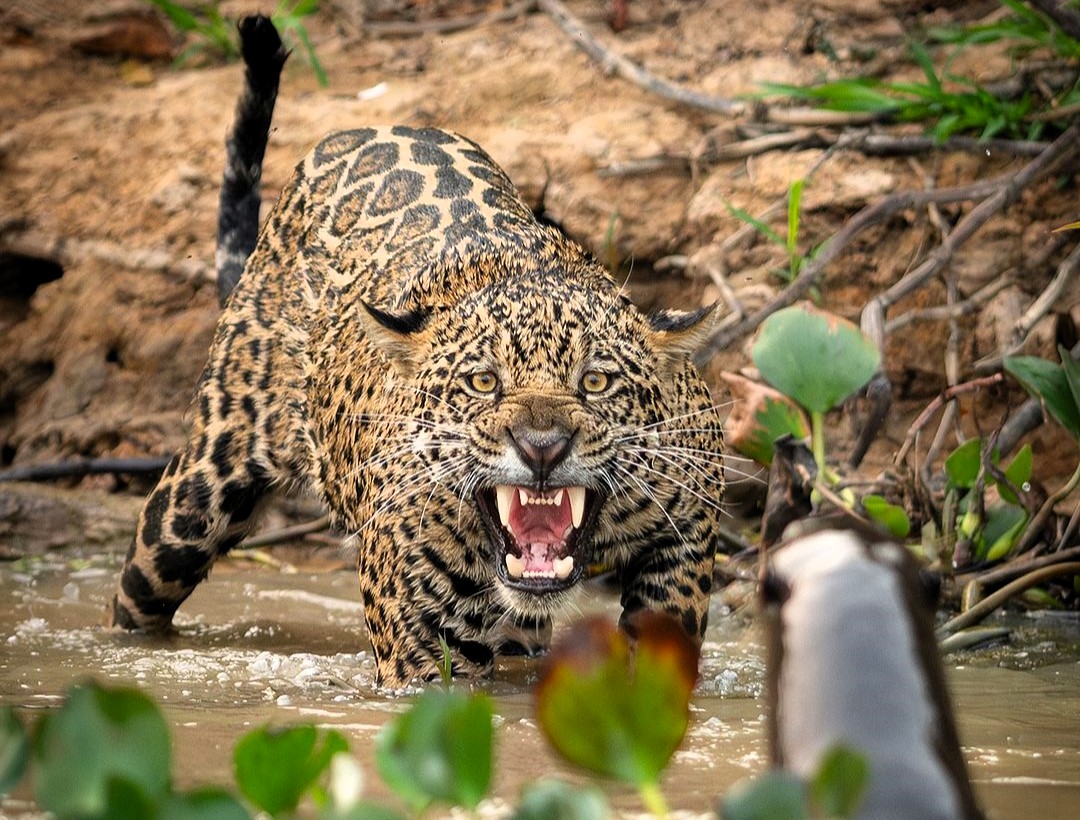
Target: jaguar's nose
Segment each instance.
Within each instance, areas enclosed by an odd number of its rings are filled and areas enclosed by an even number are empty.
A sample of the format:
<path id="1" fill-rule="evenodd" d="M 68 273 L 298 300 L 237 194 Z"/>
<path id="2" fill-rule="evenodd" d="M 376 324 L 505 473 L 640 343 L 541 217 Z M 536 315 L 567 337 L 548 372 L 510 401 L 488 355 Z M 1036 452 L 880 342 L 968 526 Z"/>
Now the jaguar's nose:
<path id="1" fill-rule="evenodd" d="M 539 485 L 543 487 L 552 470 L 565 459 L 569 452 L 572 436 L 559 429 L 538 430 L 527 427 L 516 427 L 509 431 L 510 441 L 526 466 L 531 469 Z"/>

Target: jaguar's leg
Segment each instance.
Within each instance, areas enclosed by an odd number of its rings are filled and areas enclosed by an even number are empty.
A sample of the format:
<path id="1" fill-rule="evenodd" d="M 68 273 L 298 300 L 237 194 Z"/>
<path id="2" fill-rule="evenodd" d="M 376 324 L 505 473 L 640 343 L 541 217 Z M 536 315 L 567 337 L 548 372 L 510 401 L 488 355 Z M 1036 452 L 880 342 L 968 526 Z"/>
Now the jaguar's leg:
<path id="1" fill-rule="evenodd" d="M 128 629 L 164 631 L 169 628 L 176 609 L 208 574 L 215 560 L 240 541 L 254 525 L 259 501 L 266 495 L 269 483 L 264 469 L 237 457 L 242 450 L 236 434 L 223 430 L 211 439 L 201 433 L 171 462 L 140 513 L 136 532 L 125 562 L 111 610 L 112 625 Z"/>
<path id="2" fill-rule="evenodd" d="M 493 604 L 488 593 L 489 583 L 479 577 L 475 565 L 470 569 L 463 557 L 465 550 L 450 529 L 432 516 L 425 523 L 421 538 L 408 522 L 393 518 L 376 522 L 362 533 L 357 569 L 368 632 L 376 662 L 378 683 L 389 688 L 399 688 L 418 680 L 438 680 L 445 666 L 444 645 L 449 650 L 450 672 L 455 677 L 489 677 L 495 667 L 491 634 L 503 611 Z M 378 499 L 387 499 L 393 490 L 384 488 Z"/>
<path id="3" fill-rule="evenodd" d="M 683 521 L 677 532 L 669 527 L 655 534 L 649 541 L 649 545 L 640 557 L 621 570 L 623 610 L 619 625 L 633 635 L 632 617 L 643 610 L 667 613 L 676 619 L 688 636 L 700 645 L 707 625 L 716 543 L 711 534 L 708 515 L 699 513 L 697 522 Z M 675 524 L 680 525 L 679 518 L 674 518 Z"/>
<path id="4" fill-rule="evenodd" d="M 500 630 L 500 638 L 495 652 L 502 655 L 535 657 L 545 654 L 550 646 L 552 631 L 552 625 L 550 619 L 538 616 L 534 617 L 519 616 L 506 623 Z"/>

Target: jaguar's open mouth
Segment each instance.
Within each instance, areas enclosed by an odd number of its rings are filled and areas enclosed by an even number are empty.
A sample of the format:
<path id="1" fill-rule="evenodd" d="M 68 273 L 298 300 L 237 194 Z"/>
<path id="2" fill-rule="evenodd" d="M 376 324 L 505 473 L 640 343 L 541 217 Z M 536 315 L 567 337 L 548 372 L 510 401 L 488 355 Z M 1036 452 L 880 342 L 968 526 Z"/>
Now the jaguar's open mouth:
<path id="1" fill-rule="evenodd" d="M 595 492 L 580 486 L 555 488 L 544 491 L 522 486 L 498 485 L 492 488 L 477 490 L 476 495 L 482 515 L 495 547 L 497 573 L 502 583 L 514 588 L 537 593 L 551 592 L 566 588 L 580 580 L 586 569 L 584 557 L 578 553 L 578 546 L 587 544 L 597 517 L 599 497 Z"/>

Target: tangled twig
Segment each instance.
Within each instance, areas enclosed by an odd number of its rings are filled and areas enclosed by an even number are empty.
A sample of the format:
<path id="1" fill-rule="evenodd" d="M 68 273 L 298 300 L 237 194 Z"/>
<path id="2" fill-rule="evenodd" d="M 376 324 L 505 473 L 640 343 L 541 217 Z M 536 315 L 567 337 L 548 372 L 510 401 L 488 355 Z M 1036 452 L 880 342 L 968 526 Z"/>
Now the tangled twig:
<path id="1" fill-rule="evenodd" d="M 716 333 L 695 359 L 699 365 L 704 365 L 717 353 L 753 331 L 772 314 L 804 297 L 817 282 L 827 266 L 837 259 L 845 248 L 863 231 L 902 211 L 934 203 L 941 204 L 981 200 L 959 223 L 946 240 L 920 265 L 869 304 L 866 309 L 883 313 L 886 308 L 918 288 L 945 265 L 959 247 L 995 214 L 1017 199 L 1024 189 L 1076 155 L 1080 149 L 1080 124 L 1073 124 L 1036 158 L 1014 173 L 967 185 L 929 190 L 911 190 L 899 192 L 861 210 L 838 232 L 823 245 L 816 257 L 805 266 L 790 284 L 765 306 L 750 316 Z"/>

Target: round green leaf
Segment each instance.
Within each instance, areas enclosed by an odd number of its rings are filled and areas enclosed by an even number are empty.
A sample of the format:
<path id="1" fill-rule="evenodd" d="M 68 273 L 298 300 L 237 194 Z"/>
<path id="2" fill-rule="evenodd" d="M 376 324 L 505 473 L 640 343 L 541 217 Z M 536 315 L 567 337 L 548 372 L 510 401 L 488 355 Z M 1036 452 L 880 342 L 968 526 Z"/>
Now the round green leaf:
<path id="1" fill-rule="evenodd" d="M 157 707 L 145 694 L 133 689 L 106 689 L 91 683 L 72 688 L 59 712 L 41 719 L 35 744 L 36 795 L 39 805 L 60 817 L 100 816 L 110 802 L 110 784 L 127 782 L 128 786 L 112 786 L 139 791 L 151 802 L 166 794 L 170 786 L 170 739 L 166 722 Z"/>
<path id="2" fill-rule="evenodd" d="M 584 788 L 572 786 L 560 780 L 546 779 L 531 783 L 524 789 L 520 803 L 512 815 L 512 820 L 548 820 L 555 817 L 561 820 L 606 820 L 610 815 L 610 810 L 603 792 L 593 787 Z"/>
<path id="3" fill-rule="evenodd" d="M 756 778 L 741 781 L 731 788 L 721 802 L 719 813 L 723 820 L 809 820 L 810 816 L 807 807 L 807 792 L 805 784 L 794 774 L 780 770 L 774 770 Z"/>
<path id="4" fill-rule="evenodd" d="M 310 725 L 301 725 L 284 729 L 267 727 L 254 730 L 241 738 L 234 750 L 234 763 L 237 784 L 245 797 L 261 809 L 275 816 L 295 810 L 301 799 L 313 786 L 329 765 L 333 755 L 348 751 L 347 740 L 337 731 L 321 731 Z"/>
<path id="5" fill-rule="evenodd" d="M 155 820 L 250 820 L 251 816 L 245 807 L 234 797 L 221 789 L 206 788 L 187 793 L 170 795 L 158 809 Z"/>
<path id="6" fill-rule="evenodd" d="M 854 814 L 862 798 L 869 779 L 869 765 L 864 756 L 853 750 L 838 745 L 833 747 L 826 753 L 821 761 L 816 774 L 809 784 L 812 801 L 820 809 L 825 817 L 849 817 Z"/>
<path id="7" fill-rule="evenodd" d="M 26 730 L 11 706 L 2 706 L 0 710 L 0 794 L 5 794 L 18 783 L 25 771 L 29 755 L 29 739 Z"/>
<path id="8" fill-rule="evenodd" d="M 473 809 L 485 795 L 490 784 L 493 736 L 492 722 L 493 708 L 490 699 L 483 695 L 443 689 L 429 689 L 422 694 L 407 711 L 385 726 L 376 742 L 376 766 L 385 783 L 414 808 L 421 809 L 434 802 L 458 805 Z"/>
<path id="9" fill-rule="evenodd" d="M 325 811 L 320 820 L 406 820 L 406 816 L 394 809 L 373 802 L 361 800 L 345 811 L 333 810 Z"/>
<path id="10" fill-rule="evenodd" d="M 810 411 L 825 413 L 868 383 L 880 364 L 880 353 L 870 339 L 851 322 L 805 303 L 780 310 L 768 318 L 762 326 L 752 351 L 753 360 L 766 381 Z"/>
<path id="11" fill-rule="evenodd" d="M 98 816 L 101 820 L 147 820 L 147 818 L 156 817 L 156 802 L 139 786 L 126 778 L 112 777 L 107 780 L 105 788 L 106 801 L 103 809 Z M 82 816 L 77 814 L 78 820 L 90 820 Z"/>

